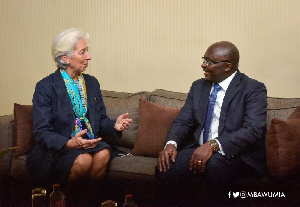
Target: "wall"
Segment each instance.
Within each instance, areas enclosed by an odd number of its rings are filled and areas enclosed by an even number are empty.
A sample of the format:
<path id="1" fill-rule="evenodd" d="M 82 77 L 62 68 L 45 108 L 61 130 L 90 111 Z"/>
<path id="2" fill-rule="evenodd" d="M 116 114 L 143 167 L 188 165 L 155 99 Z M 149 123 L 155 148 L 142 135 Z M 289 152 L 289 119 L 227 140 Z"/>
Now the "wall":
<path id="1" fill-rule="evenodd" d="M 204 76 L 201 67 L 201 58 L 209 45 L 217 41 L 226 40 L 233 42 L 239 48 L 241 57 L 240 70 L 250 76 L 266 84 L 269 96 L 280 97 L 299 97 L 300 79 L 298 67 L 300 42 L 299 37 L 300 20 L 299 15 L 300 1 L 296 0 L 165 0 L 86 0 L 82 1 L 72 0 L 0 0 L 0 20 L 1 24 L 0 37 L 1 65 L 0 88 L 0 115 L 13 113 L 13 103 L 30 104 L 36 82 L 56 69 L 51 54 L 51 44 L 55 34 L 68 27 L 76 27 L 84 29 L 90 33 L 90 51 L 92 55 L 92 59 L 86 72 L 95 76 L 100 81 L 102 89 L 119 91 L 134 92 L 144 90 L 150 91 L 159 88 L 187 93 L 192 82 Z"/>

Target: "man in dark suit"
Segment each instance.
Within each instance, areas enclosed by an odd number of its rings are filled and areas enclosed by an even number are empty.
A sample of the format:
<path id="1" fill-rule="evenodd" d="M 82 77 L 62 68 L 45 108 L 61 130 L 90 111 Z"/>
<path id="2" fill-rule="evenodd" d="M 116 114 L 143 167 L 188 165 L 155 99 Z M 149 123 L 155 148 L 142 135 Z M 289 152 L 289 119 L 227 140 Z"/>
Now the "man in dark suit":
<path id="1" fill-rule="evenodd" d="M 236 179 L 252 175 L 261 175 L 265 173 L 266 166 L 265 149 L 267 106 L 266 88 L 264 84 L 248 77 L 239 71 L 238 67 L 239 61 L 239 52 L 236 46 L 232 43 L 223 41 L 212 44 L 207 50 L 203 58 L 202 66 L 205 78 L 195 81 L 192 85 L 185 103 L 179 115 L 174 120 L 167 135 L 165 148 L 160 152 L 156 172 L 156 176 L 158 180 L 164 183 L 169 184 L 183 183 L 196 176 L 204 178 L 209 184 L 226 186 L 233 183 Z M 218 86 L 218 92 L 214 91 Z M 214 95 L 216 100 L 212 100 Z"/>

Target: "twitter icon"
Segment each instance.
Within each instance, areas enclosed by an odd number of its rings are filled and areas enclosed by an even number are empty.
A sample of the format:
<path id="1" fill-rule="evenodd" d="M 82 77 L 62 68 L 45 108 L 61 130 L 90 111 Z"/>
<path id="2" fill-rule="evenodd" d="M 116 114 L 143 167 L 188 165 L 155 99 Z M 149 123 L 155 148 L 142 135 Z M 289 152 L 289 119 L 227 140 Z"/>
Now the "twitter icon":
<path id="1" fill-rule="evenodd" d="M 239 196 L 239 192 L 233 192 L 233 197 L 236 198 Z"/>

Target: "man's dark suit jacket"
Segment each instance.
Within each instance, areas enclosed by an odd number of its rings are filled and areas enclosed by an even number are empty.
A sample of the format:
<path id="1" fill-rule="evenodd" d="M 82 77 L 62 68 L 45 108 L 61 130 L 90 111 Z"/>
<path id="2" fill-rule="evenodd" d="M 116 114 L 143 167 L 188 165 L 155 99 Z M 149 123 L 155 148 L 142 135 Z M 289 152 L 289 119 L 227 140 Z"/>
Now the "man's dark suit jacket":
<path id="1" fill-rule="evenodd" d="M 264 84 L 248 77 L 238 70 L 227 90 L 223 102 L 219 120 L 218 139 L 225 153 L 227 159 L 238 156 L 247 164 L 256 170 L 260 174 L 264 174 L 266 167 L 265 144 L 266 128 L 267 106 L 267 92 Z M 177 142 L 179 149 L 197 144 L 204 124 L 212 83 L 201 78 L 193 83 L 189 92 L 186 102 L 178 116 L 175 118 L 167 135 L 167 141 L 173 140 Z"/>
<path id="2" fill-rule="evenodd" d="M 64 81 L 59 70 L 55 72 L 37 83 L 33 99 L 33 123 L 34 135 L 37 142 L 41 146 L 45 145 L 47 148 L 60 150 L 68 141 L 74 129 L 75 117 L 72 104 L 66 89 Z M 89 118 L 95 137 L 107 134 L 120 138 L 120 134 L 115 132 L 114 127 L 115 121 L 108 118 L 106 114 L 106 110 L 100 90 L 100 86 L 96 78 L 87 74 L 83 74 L 85 80 L 87 92 L 87 101 Z"/>

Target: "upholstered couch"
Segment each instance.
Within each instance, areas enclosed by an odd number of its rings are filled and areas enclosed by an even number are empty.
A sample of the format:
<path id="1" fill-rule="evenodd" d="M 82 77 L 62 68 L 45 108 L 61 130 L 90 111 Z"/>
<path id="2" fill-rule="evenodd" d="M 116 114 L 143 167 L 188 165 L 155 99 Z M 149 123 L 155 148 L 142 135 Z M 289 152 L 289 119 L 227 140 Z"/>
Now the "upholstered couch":
<path id="1" fill-rule="evenodd" d="M 116 147 L 113 156 L 118 156 L 112 160 L 105 180 L 103 198 L 116 200 L 121 203 L 125 194 L 133 193 L 137 202 L 141 206 L 154 205 L 157 194 L 155 175 L 155 168 L 157 161 L 157 156 L 164 144 L 164 139 L 171 121 L 179 112 L 185 101 L 187 94 L 158 89 L 152 92 L 125 93 L 121 92 L 102 91 L 103 96 L 109 118 L 114 118 L 125 112 L 129 112 L 133 122 L 129 129 L 124 132 L 121 140 L 115 140 L 109 137 L 102 138 L 108 143 Z M 268 174 L 261 178 L 252 178 L 241 180 L 239 189 L 251 194 L 246 199 L 229 197 L 227 205 L 235 204 L 239 199 L 240 204 L 257 204 L 274 206 L 278 205 L 293 206 L 299 204 L 300 181 L 299 177 L 300 169 L 300 108 L 296 109 L 300 104 L 300 98 L 274 98 L 268 97 L 268 114 L 267 121 L 268 131 L 266 143 L 267 154 Z M 34 143 L 32 136 L 32 119 L 31 114 L 32 106 L 27 106 L 15 104 L 13 114 L 0 117 L 0 149 L 17 146 L 16 150 L 12 151 L 0 159 L 0 202 L 4 205 L 9 203 L 16 206 L 29 206 L 31 197 L 31 190 L 34 186 L 32 181 L 28 174 L 25 162 L 26 155 Z M 207 196 L 202 195 L 204 201 Z"/>

